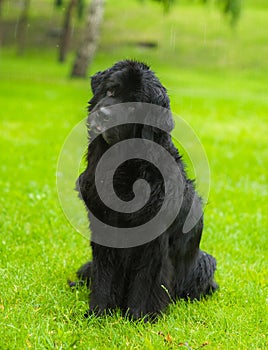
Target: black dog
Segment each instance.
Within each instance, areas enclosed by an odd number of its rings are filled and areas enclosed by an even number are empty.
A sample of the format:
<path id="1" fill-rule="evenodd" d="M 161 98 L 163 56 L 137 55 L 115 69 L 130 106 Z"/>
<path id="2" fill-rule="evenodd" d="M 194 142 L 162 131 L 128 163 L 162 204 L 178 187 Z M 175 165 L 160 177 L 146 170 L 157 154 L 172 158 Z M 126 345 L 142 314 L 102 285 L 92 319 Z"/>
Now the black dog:
<path id="1" fill-rule="evenodd" d="M 95 186 L 95 171 L 101 156 L 113 145 L 120 141 L 132 138 L 148 139 L 158 143 L 172 156 L 181 170 L 183 186 L 183 199 L 177 216 L 170 226 L 160 235 L 147 243 L 134 247 L 123 248 L 109 247 L 91 241 L 93 260 L 82 266 L 77 273 L 78 277 L 87 282 L 91 290 L 89 314 L 93 313 L 99 315 L 117 307 L 134 319 L 158 315 L 173 300 L 180 298 L 198 299 L 217 290 L 217 285 L 213 279 L 216 266 L 216 261 L 212 256 L 200 250 L 199 245 L 203 228 L 202 202 L 195 191 L 193 182 L 187 178 L 181 158 L 171 139 L 171 135 L 157 128 L 139 123 L 126 126 L 116 126 L 96 136 L 101 130 L 103 119 L 112 117 L 108 112 L 109 106 L 127 102 L 140 102 L 157 105 L 169 111 L 169 99 L 165 89 L 147 65 L 135 61 L 125 60 L 117 63 L 111 68 L 93 76 L 91 83 L 93 97 L 89 103 L 89 137 L 96 137 L 88 147 L 86 168 L 77 181 L 77 186 L 81 196 L 88 209 L 90 222 L 93 215 L 113 226 L 121 227 L 135 227 L 152 218 L 161 206 L 165 192 L 161 183 L 159 172 L 141 159 L 133 159 L 125 162 L 114 175 L 113 184 L 115 191 L 122 200 L 128 201 L 133 198 L 132 186 L 136 179 L 143 178 L 150 184 L 151 194 L 146 206 L 134 214 L 122 214 L 108 209 L 101 201 Z M 183 226 L 193 204 L 201 214 L 195 225 L 187 234 L 183 234 Z M 167 122 L 170 132 L 173 126 L 171 113 L 164 114 L 163 118 L 170 118 Z M 98 227 L 91 223 L 92 235 L 98 236 Z M 176 186 L 182 186 L 178 181 Z"/>

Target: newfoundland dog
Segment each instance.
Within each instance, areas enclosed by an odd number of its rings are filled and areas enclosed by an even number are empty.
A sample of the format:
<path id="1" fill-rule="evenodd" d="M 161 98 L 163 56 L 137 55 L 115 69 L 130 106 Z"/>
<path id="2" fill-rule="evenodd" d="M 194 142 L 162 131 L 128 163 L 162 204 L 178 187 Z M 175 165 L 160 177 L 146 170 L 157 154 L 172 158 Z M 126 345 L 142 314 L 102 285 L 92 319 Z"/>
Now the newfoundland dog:
<path id="1" fill-rule="evenodd" d="M 93 96 L 89 103 L 89 115 L 88 119 L 89 139 L 95 139 L 89 143 L 86 157 L 87 167 L 77 180 L 77 189 L 87 208 L 92 236 L 91 243 L 93 259 L 81 267 L 77 273 L 79 279 L 86 282 L 90 290 L 90 306 L 87 315 L 93 314 L 98 315 L 118 309 L 133 319 L 143 318 L 148 319 L 154 318 L 162 312 L 169 303 L 179 298 L 183 298 L 192 300 L 210 294 L 218 288 L 214 280 L 216 265 L 214 257 L 200 250 L 199 246 L 203 228 L 203 219 L 202 202 L 195 190 L 193 181 L 187 178 L 181 157 L 173 143 L 170 135 L 173 125 L 169 99 L 166 90 L 148 66 L 137 61 L 125 60 L 117 63 L 112 67 L 93 76 L 91 82 Z M 174 190 L 181 191 L 181 203 L 174 220 L 161 233 L 154 236 L 153 232 L 143 232 L 153 238 L 144 240 L 145 243 L 130 246 L 102 244 L 97 235 L 105 235 L 107 226 L 117 227 L 121 229 L 135 228 L 151 220 L 159 211 L 166 193 L 160 173 L 150 162 L 136 157 L 125 161 L 114 172 L 112 182 L 115 193 L 125 203 L 133 199 L 133 185 L 137 179 L 143 179 L 149 184 L 151 192 L 145 205 L 134 213 L 121 212 L 108 208 L 102 201 L 97 190 L 95 176 L 98 164 L 101 158 L 113 145 L 132 138 L 150 141 L 158 144 L 168 152 L 180 170 L 180 180 L 167 168 Z M 117 125 L 103 131 L 103 124 L 109 119 L 114 118 L 112 106 L 127 103 L 141 103 L 159 106 L 164 112 L 160 119 L 168 125 L 168 131 L 141 122 Z M 198 219 L 187 233 L 183 231 L 184 225 L 189 214 Z M 94 223 L 93 217 L 104 223 L 103 227 Z M 144 153 L 150 153 L 152 149 L 144 147 Z M 168 208 L 177 201 L 173 199 L 168 203 Z"/>

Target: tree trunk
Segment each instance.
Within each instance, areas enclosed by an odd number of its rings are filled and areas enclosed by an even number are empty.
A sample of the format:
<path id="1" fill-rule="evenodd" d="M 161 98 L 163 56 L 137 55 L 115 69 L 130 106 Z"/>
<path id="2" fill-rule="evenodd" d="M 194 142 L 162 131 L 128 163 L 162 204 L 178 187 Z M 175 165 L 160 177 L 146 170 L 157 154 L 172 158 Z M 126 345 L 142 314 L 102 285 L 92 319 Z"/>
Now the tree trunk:
<path id="1" fill-rule="evenodd" d="M 29 16 L 30 0 L 24 0 L 22 10 L 20 16 L 18 20 L 17 29 L 17 38 L 18 50 L 18 54 L 21 55 L 24 53 L 25 49 L 26 38 L 27 28 Z"/>
<path id="2" fill-rule="evenodd" d="M 86 77 L 88 67 L 94 56 L 97 46 L 100 33 L 100 28 L 103 16 L 104 6 L 104 0 L 92 0 L 89 6 L 88 16 L 83 39 L 77 52 L 77 55 L 72 69 L 71 76 L 74 77 L 82 77 L 82 78 Z"/>
<path id="3" fill-rule="evenodd" d="M 2 46 L 3 36 L 3 29 L 2 16 L 2 12 L 3 0 L 0 0 L 0 47 Z"/>
<path id="4" fill-rule="evenodd" d="M 77 4 L 77 0 L 70 0 L 65 13 L 64 19 L 61 36 L 59 46 L 59 60 L 60 62 L 64 62 L 69 48 L 69 44 L 71 35 L 71 22 L 72 14 L 74 9 Z"/>

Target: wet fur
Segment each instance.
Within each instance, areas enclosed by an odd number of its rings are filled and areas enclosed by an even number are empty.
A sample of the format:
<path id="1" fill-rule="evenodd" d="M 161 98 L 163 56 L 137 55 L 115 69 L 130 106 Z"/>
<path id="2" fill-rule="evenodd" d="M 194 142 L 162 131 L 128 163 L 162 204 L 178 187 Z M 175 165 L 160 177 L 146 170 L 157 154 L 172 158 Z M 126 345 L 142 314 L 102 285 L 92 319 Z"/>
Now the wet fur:
<path id="1" fill-rule="evenodd" d="M 91 242 L 93 260 L 82 266 L 77 273 L 78 277 L 86 282 L 91 291 L 89 314 L 101 315 L 105 312 L 118 308 L 131 317 L 137 319 L 143 317 L 154 317 L 164 310 L 169 303 L 179 298 L 199 299 L 217 289 L 217 285 L 213 280 L 216 262 L 212 256 L 200 250 L 199 246 L 203 228 L 203 215 L 192 230 L 186 234 L 181 231 L 193 201 L 199 208 L 203 207 L 201 200 L 196 194 L 193 182 L 187 178 L 181 158 L 169 135 L 155 128 L 137 125 L 126 133 L 132 132 L 131 137 L 146 138 L 158 143 L 168 151 L 176 161 L 183 175 L 184 186 L 184 197 L 182 206 L 177 217 L 168 230 L 152 241 L 143 245 L 131 248 L 115 248 L 107 247 Z M 111 68 L 93 76 L 91 84 L 93 93 L 93 97 L 89 104 L 89 127 L 91 123 L 91 113 L 104 107 L 123 102 L 140 102 L 151 103 L 169 109 L 169 100 L 166 90 L 161 84 L 153 72 L 145 64 L 129 60 L 119 62 Z M 132 215 L 126 220 L 115 213 L 108 214 L 100 202 L 94 184 L 94 175 L 97 164 L 101 156 L 113 143 L 124 139 L 125 130 L 118 127 L 110 133 L 97 139 L 88 149 L 86 170 L 79 176 L 78 185 L 81 196 L 87 207 L 99 217 L 107 218 L 112 222 L 119 222 L 120 226 L 136 224 L 140 221 L 149 219 L 152 214 L 150 206 L 144 211 L 136 215 Z M 131 186 L 136 178 L 143 176 L 151 185 L 153 196 L 149 197 L 152 204 L 158 205 L 163 195 L 156 173 L 150 173 L 150 168 L 137 159 L 135 163 L 127 162 L 117 174 L 113 184 L 123 199 L 128 200 Z M 173 120 L 167 120 L 171 131 L 173 124 Z M 95 228 L 90 226 L 93 233 Z M 94 131 L 89 130 L 91 136 Z"/>

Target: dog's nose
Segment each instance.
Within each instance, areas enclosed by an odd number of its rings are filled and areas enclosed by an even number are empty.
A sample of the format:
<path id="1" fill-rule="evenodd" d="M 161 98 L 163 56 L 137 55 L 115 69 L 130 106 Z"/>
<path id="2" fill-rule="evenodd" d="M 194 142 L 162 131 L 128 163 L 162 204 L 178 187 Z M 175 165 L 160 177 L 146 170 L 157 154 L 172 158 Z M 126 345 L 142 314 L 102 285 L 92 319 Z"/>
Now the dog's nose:
<path id="1" fill-rule="evenodd" d="M 91 129 L 97 134 L 101 133 L 104 131 L 105 127 L 105 122 L 106 122 L 110 119 L 111 115 L 112 114 L 110 109 L 106 107 L 101 107 L 95 111 L 94 112 L 92 116 L 91 123 L 90 121 Z"/>

